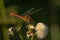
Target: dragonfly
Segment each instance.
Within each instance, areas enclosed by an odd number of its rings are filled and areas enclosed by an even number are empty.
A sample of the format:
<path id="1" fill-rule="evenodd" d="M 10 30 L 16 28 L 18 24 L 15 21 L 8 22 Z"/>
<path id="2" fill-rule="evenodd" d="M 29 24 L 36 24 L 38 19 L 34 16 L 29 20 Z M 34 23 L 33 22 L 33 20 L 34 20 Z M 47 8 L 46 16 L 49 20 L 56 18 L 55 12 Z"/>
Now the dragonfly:
<path id="1" fill-rule="evenodd" d="M 30 22 L 32 21 L 32 17 L 28 16 L 30 15 L 37 12 L 42 9 L 42 8 L 35 10 L 35 8 L 32 8 L 30 9 L 22 14 L 23 15 L 20 15 L 16 13 L 10 13 L 11 16 L 15 16 L 29 23 Z"/>

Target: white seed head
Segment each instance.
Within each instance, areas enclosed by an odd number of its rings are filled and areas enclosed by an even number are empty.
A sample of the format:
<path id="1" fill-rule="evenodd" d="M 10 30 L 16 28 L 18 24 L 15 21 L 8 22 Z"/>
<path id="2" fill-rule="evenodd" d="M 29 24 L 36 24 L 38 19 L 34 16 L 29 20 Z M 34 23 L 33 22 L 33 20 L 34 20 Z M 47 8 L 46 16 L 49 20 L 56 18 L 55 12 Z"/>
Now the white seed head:
<path id="1" fill-rule="evenodd" d="M 43 23 L 37 23 L 36 26 L 35 31 L 36 29 L 36 32 L 37 38 L 42 39 L 47 35 L 48 30 L 46 29 L 48 29 L 46 25 Z"/>

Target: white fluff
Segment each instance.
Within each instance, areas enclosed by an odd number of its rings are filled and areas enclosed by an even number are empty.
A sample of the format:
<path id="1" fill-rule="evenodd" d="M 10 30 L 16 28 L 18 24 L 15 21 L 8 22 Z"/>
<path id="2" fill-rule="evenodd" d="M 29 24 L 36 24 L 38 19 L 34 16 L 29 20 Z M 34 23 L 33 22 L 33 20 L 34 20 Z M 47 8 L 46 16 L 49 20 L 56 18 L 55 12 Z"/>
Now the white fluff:
<path id="1" fill-rule="evenodd" d="M 34 29 L 34 25 L 30 24 L 26 26 L 29 28 L 27 29 Z"/>
<path id="2" fill-rule="evenodd" d="M 12 28 L 11 26 L 8 30 L 8 35 L 13 35 L 14 34 L 12 30 Z"/>
<path id="3" fill-rule="evenodd" d="M 35 31 L 36 29 L 36 32 L 37 38 L 42 39 L 47 35 L 48 30 L 47 26 L 43 23 L 37 23 L 36 26 Z"/>

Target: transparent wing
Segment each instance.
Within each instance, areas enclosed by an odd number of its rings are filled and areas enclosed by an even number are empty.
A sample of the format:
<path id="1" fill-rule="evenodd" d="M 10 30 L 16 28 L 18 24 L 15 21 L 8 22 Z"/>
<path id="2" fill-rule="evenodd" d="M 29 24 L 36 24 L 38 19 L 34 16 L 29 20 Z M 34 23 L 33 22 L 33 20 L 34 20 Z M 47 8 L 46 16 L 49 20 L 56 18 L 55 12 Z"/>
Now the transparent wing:
<path id="1" fill-rule="evenodd" d="M 23 13 L 22 15 L 30 15 L 37 12 L 42 9 L 42 8 L 35 10 L 37 9 L 33 8 Z"/>
<path id="2" fill-rule="evenodd" d="M 22 15 L 28 15 L 36 8 L 31 8 L 33 9 L 30 9 L 23 13 Z"/>

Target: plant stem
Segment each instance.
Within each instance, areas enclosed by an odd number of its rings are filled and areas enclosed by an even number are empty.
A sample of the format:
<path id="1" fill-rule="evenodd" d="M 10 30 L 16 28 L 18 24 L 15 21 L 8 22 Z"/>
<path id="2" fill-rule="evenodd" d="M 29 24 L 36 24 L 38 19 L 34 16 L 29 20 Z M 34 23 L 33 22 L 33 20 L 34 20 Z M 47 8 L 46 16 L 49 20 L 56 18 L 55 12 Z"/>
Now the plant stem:
<path id="1" fill-rule="evenodd" d="M 20 34 L 20 38 L 23 40 L 24 40 L 22 36 Z"/>
<path id="2" fill-rule="evenodd" d="M 31 40 L 35 39 L 34 38 L 34 35 L 32 35 Z"/>

